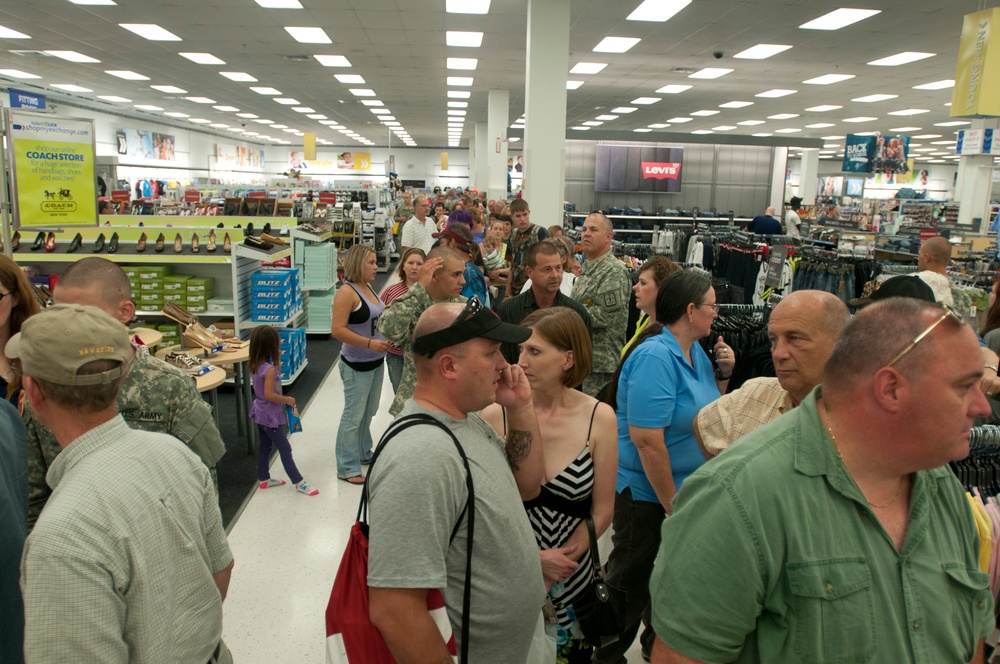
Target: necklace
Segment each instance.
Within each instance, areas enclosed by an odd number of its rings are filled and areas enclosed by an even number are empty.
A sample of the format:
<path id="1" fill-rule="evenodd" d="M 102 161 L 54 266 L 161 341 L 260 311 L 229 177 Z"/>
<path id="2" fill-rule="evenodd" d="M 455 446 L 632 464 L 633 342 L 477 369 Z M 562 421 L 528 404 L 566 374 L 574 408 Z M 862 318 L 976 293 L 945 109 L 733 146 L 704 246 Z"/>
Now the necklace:
<path id="1" fill-rule="evenodd" d="M 865 497 L 866 502 L 872 507 L 875 508 L 883 509 L 888 507 L 895 503 L 901 494 L 904 482 L 905 476 L 901 476 L 899 482 L 896 492 L 889 501 L 883 504 L 878 504 L 871 501 Z M 840 461 L 844 464 L 846 470 L 846 464 L 840 450 L 835 436 L 831 428 L 827 424 L 826 429 L 833 442 Z"/>

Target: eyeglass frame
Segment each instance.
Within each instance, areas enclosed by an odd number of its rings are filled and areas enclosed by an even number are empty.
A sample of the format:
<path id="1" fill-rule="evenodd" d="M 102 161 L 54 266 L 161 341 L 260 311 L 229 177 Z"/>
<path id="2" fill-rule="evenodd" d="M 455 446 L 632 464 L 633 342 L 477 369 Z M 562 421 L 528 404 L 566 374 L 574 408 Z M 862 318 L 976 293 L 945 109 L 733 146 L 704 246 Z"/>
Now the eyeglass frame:
<path id="1" fill-rule="evenodd" d="M 702 302 L 703 303 L 696 303 L 695 305 L 696 307 L 707 306 L 713 309 L 717 314 L 720 309 L 720 303 L 714 303 L 710 304 Z"/>
<path id="2" fill-rule="evenodd" d="M 964 326 L 965 322 L 959 314 L 957 310 L 950 306 L 945 304 L 938 305 L 944 309 L 945 313 L 917 335 L 911 342 L 886 365 L 886 368 L 890 368 L 899 361 L 917 345 L 921 340 L 927 336 L 938 326 L 948 318 L 952 318 L 961 325 Z"/>

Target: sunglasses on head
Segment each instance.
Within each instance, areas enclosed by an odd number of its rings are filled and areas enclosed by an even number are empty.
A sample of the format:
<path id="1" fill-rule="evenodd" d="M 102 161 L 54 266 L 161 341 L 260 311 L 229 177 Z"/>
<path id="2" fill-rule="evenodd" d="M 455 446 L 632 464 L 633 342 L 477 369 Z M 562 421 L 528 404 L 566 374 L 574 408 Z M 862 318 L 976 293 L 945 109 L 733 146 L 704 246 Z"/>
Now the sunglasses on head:
<path id="1" fill-rule="evenodd" d="M 887 364 L 886 367 L 891 367 L 904 357 L 908 353 L 924 338 L 930 334 L 934 329 L 947 319 L 952 318 L 961 325 L 965 324 L 961 317 L 955 309 L 948 305 L 940 304 L 944 311 L 943 314 L 915 337 L 912 342 L 908 345 Z"/>

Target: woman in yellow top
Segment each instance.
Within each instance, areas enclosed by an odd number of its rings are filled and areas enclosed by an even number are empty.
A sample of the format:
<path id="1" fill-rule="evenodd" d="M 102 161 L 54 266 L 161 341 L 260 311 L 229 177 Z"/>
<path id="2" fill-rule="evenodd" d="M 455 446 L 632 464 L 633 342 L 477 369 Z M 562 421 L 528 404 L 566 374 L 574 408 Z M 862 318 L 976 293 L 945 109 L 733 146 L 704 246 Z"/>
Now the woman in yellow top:
<path id="1" fill-rule="evenodd" d="M 623 358 L 651 320 L 655 318 L 656 300 L 659 286 L 668 274 L 682 270 L 680 266 L 664 256 L 654 256 L 646 261 L 639 269 L 638 280 L 632 289 L 635 295 L 637 308 L 642 312 L 636 326 L 635 332 L 631 339 L 625 344 L 621 354 Z"/>

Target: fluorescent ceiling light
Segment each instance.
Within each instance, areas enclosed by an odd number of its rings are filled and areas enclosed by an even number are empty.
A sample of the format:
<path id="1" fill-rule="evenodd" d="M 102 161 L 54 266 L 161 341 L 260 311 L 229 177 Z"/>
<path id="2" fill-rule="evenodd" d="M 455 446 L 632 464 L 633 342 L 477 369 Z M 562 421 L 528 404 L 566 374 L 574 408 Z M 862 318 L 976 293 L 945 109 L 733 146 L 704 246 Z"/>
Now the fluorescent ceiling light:
<path id="1" fill-rule="evenodd" d="M 151 88 L 165 93 L 172 94 L 186 94 L 187 90 L 182 89 L 178 87 L 169 85 L 150 85 Z"/>
<path id="2" fill-rule="evenodd" d="M 184 98 L 195 103 L 204 104 L 215 104 L 216 102 L 215 100 L 205 97 L 200 97 L 197 96 L 193 97 L 186 97 Z"/>
<path id="3" fill-rule="evenodd" d="M 392 112 L 388 109 L 384 108 L 371 108 L 370 110 L 373 114 L 380 115 L 385 114 L 389 114 Z"/>
<path id="4" fill-rule="evenodd" d="M 677 94 L 685 91 L 694 87 L 690 85 L 678 84 L 668 84 L 656 90 L 656 93 L 665 94 Z"/>
<path id="5" fill-rule="evenodd" d="M 339 55 L 315 55 L 313 56 L 321 65 L 329 67 L 350 67 L 352 66 L 345 56 Z"/>
<path id="6" fill-rule="evenodd" d="M 863 97 L 853 98 L 852 101 L 857 102 L 870 103 L 883 101 L 897 98 L 899 95 L 889 94 L 871 94 Z"/>
<path id="7" fill-rule="evenodd" d="M 843 107 L 839 105 L 821 105 L 817 106 L 811 107 L 804 109 L 808 112 L 824 112 L 841 109 Z"/>
<path id="8" fill-rule="evenodd" d="M 143 104 L 137 104 L 133 107 L 140 110 L 153 111 L 161 111 L 164 109 L 155 105 Z"/>
<path id="9" fill-rule="evenodd" d="M 797 93 L 797 90 L 779 89 L 772 89 L 755 95 L 755 97 L 762 98 L 778 98 L 788 96 Z"/>
<path id="10" fill-rule="evenodd" d="M 249 89 L 262 95 L 279 95 L 283 93 L 272 87 L 251 86 Z"/>
<path id="11" fill-rule="evenodd" d="M 458 101 L 449 101 L 446 105 L 450 108 L 468 108 L 468 102 Z"/>
<path id="12" fill-rule="evenodd" d="M 688 5 L 690 4 L 691 0 L 644 0 L 632 13 L 628 15 L 627 20 L 635 21 L 658 22 L 664 22 L 670 19 Z"/>
<path id="13" fill-rule="evenodd" d="M 189 120 L 188 121 L 193 123 L 200 124 L 207 124 L 211 122 L 210 120 L 202 118 L 189 118 Z"/>
<path id="14" fill-rule="evenodd" d="M 454 47 L 480 47 L 483 39 L 483 32 L 467 31 L 446 31 L 446 45 Z"/>
<path id="15" fill-rule="evenodd" d="M 841 147 L 839 143 L 824 143 L 823 146 L 825 148 L 837 148 Z"/>
<path id="16" fill-rule="evenodd" d="M 149 40 L 156 41 L 181 41 L 181 38 L 159 26 L 154 24 L 145 24 L 119 23 L 121 27 Z"/>
<path id="17" fill-rule="evenodd" d="M 268 119 L 258 119 L 260 118 L 252 120 L 255 122 L 264 125 L 271 125 L 275 123 L 272 120 Z"/>
<path id="18" fill-rule="evenodd" d="M 702 117 L 706 117 L 718 114 L 721 112 L 717 110 L 698 110 L 700 111 L 691 112 L 690 115 L 695 116 Z"/>
<path id="19" fill-rule="evenodd" d="M 214 109 L 225 112 L 236 112 L 240 110 L 235 107 L 227 105 L 217 105 L 213 107 Z"/>
<path id="20" fill-rule="evenodd" d="M 213 128 L 227 128 L 230 126 L 229 125 L 222 123 L 212 123 L 208 125 Z"/>
<path id="21" fill-rule="evenodd" d="M 328 44 L 333 43 L 331 39 L 323 29 L 318 27 L 287 27 L 283 28 L 297 41 L 301 43 L 305 43 Z"/>
<path id="22" fill-rule="evenodd" d="M 471 95 L 471 91 L 455 90 L 449 90 L 447 93 L 447 98 L 452 99 L 469 99 Z"/>
<path id="23" fill-rule="evenodd" d="M 242 128 L 238 127 L 228 127 L 227 130 L 232 132 L 236 132 L 243 133 L 244 131 Z"/>
<path id="24" fill-rule="evenodd" d="M 70 92 L 76 92 L 80 93 L 85 92 L 92 92 L 92 89 L 87 88 L 73 84 L 50 84 L 50 87 Z"/>
<path id="25" fill-rule="evenodd" d="M 40 79 L 41 76 L 15 69 L 0 69 L 0 75 L 21 79 Z"/>
<path id="26" fill-rule="evenodd" d="M 198 64 L 209 65 L 226 65 L 225 61 L 209 53 L 182 52 L 177 54 Z"/>
<path id="27" fill-rule="evenodd" d="M 755 133 L 751 136 L 758 137 L 769 137 L 773 135 L 772 133 Z"/>
<path id="28" fill-rule="evenodd" d="M 835 126 L 835 123 L 815 123 L 813 124 L 806 125 L 806 128 L 813 129 L 820 129 Z"/>
<path id="29" fill-rule="evenodd" d="M 372 97 L 377 96 L 373 90 L 369 89 L 352 88 L 348 90 L 356 96 L 363 97 Z"/>
<path id="30" fill-rule="evenodd" d="M 467 113 L 467 111 L 458 109 L 447 109 L 447 116 L 459 116 L 464 117 Z"/>
<path id="31" fill-rule="evenodd" d="M 667 123 L 656 123 L 648 125 L 649 128 L 654 129 L 660 129 L 670 127 L 671 125 Z"/>
<path id="32" fill-rule="evenodd" d="M 704 68 L 689 75 L 688 78 L 705 79 L 714 79 L 719 78 L 732 72 L 734 69 L 718 68 Z"/>
<path id="33" fill-rule="evenodd" d="M 126 70 L 106 70 L 105 73 L 125 80 L 150 80 L 150 78 L 132 71 Z"/>
<path id="34" fill-rule="evenodd" d="M 932 53 L 918 52 L 904 52 L 869 62 L 868 65 L 879 66 L 897 66 L 917 61 L 935 56 L 936 54 Z"/>
<path id="35" fill-rule="evenodd" d="M 396 117 L 391 115 L 386 115 L 377 119 L 381 121 L 389 120 L 391 121 L 396 120 Z"/>
<path id="36" fill-rule="evenodd" d="M 400 125 L 402 124 L 397 121 L 384 121 L 381 123 L 387 126 L 394 127 L 402 126 Z"/>
<path id="37" fill-rule="evenodd" d="M 571 74 L 583 74 L 585 75 L 596 74 L 603 70 L 608 65 L 605 63 L 578 62 L 570 71 Z"/>
<path id="38" fill-rule="evenodd" d="M 371 100 L 365 99 L 367 100 L 362 100 L 362 104 L 366 106 L 381 107 L 385 104 L 380 100 Z"/>
<path id="39" fill-rule="evenodd" d="M 595 52 L 618 53 L 625 53 L 641 41 L 639 38 L 619 37 L 607 36 L 592 50 Z"/>
<path id="40" fill-rule="evenodd" d="M 613 120 L 618 119 L 618 115 L 603 114 L 595 117 L 595 119 L 605 121 L 609 121 Z"/>
<path id="41" fill-rule="evenodd" d="M 949 122 L 935 123 L 934 126 L 944 127 L 959 126 L 971 124 L 970 122 L 966 121 L 947 121 Z"/>
<path id="42" fill-rule="evenodd" d="M 48 50 L 43 53 L 72 62 L 79 63 L 97 63 L 101 61 L 94 58 L 77 52 L 68 50 Z"/>
<path id="43" fill-rule="evenodd" d="M 909 116 L 931 112 L 927 109 L 903 109 L 903 110 L 888 112 L 888 115 L 901 116 Z"/>
<path id="44" fill-rule="evenodd" d="M 712 131 L 727 131 L 732 130 L 737 128 L 736 126 L 728 125 L 723 125 L 721 126 L 714 127 L 713 126 Z"/>
<path id="45" fill-rule="evenodd" d="M 287 128 L 287 125 L 281 124 L 273 124 L 272 122 L 271 128 L 274 129 L 283 129 Z"/>
<path id="46" fill-rule="evenodd" d="M 491 0 L 446 0 L 446 13 L 472 14 L 487 14 L 489 11 Z"/>
<path id="47" fill-rule="evenodd" d="M 478 63 L 478 59 L 474 58 L 458 58 L 448 57 L 446 63 L 446 69 L 465 70 L 476 70 Z"/>
<path id="48" fill-rule="evenodd" d="M 662 99 L 654 97 L 641 97 L 631 100 L 630 104 L 646 105 L 650 105 L 658 102 Z"/>
<path id="49" fill-rule="evenodd" d="M 114 95 L 98 95 L 97 98 L 106 101 L 114 103 L 128 103 L 133 100 L 126 98 Z"/>
<path id="50" fill-rule="evenodd" d="M 0 38 L 11 39 L 30 39 L 30 36 L 12 29 L 0 26 Z"/>
<path id="51" fill-rule="evenodd" d="M 570 128 L 577 131 L 585 131 L 590 130 L 590 126 L 574 126 Z"/>
<path id="52" fill-rule="evenodd" d="M 774 134 L 775 133 L 796 133 L 801 132 L 801 129 L 797 128 L 783 128 L 785 129 L 781 129 L 775 130 Z"/>
<path id="53" fill-rule="evenodd" d="M 509 137 L 508 140 L 510 142 L 515 142 L 520 141 L 520 137 Z"/>
<path id="54" fill-rule="evenodd" d="M 832 136 L 827 136 L 821 137 L 825 140 L 840 140 L 844 137 L 840 135 L 834 135 Z"/>
<path id="55" fill-rule="evenodd" d="M 293 111 L 301 113 L 316 113 L 315 109 L 308 107 L 301 106 L 297 106 L 292 108 Z"/>
<path id="56" fill-rule="evenodd" d="M 748 106 L 753 105 L 753 102 L 741 101 L 734 101 L 730 102 L 727 102 L 719 105 L 720 108 L 735 109 L 743 108 Z"/>
<path id="57" fill-rule="evenodd" d="M 291 98 L 286 98 L 280 97 L 273 100 L 280 104 L 290 106 L 298 105 L 301 103 L 297 99 Z"/>
<path id="58" fill-rule="evenodd" d="M 828 74 L 803 81 L 804 84 L 819 85 L 828 85 L 845 81 L 856 77 L 855 75 L 841 74 Z"/>
<path id="59" fill-rule="evenodd" d="M 257 4 L 263 8 L 286 9 L 301 9 L 302 6 L 298 0 L 255 0 Z"/>
<path id="60" fill-rule="evenodd" d="M 756 120 L 747 120 L 745 121 L 737 122 L 737 125 L 744 126 L 753 126 L 762 124 L 766 123 L 764 121 Z"/>
<path id="61" fill-rule="evenodd" d="M 910 127 L 908 126 L 906 127 L 890 128 L 889 131 L 894 132 L 899 132 L 901 133 L 905 132 L 918 131 L 922 128 L 918 127 Z M 913 146 L 913 144 L 910 145 Z"/>
<path id="62" fill-rule="evenodd" d="M 447 77 L 447 86 L 465 87 L 472 86 L 474 81 L 473 77 L 453 77 L 449 76 L 451 77 Z"/>
<path id="63" fill-rule="evenodd" d="M 667 120 L 668 123 L 684 123 L 689 122 L 693 120 L 693 118 L 685 117 L 674 117 Z"/>
<path id="64" fill-rule="evenodd" d="M 638 128 L 633 130 L 634 132 L 639 133 L 647 133 L 652 131 L 651 129 L 647 128 Z"/>
<path id="65" fill-rule="evenodd" d="M 603 122 L 602 121 L 598 121 L 594 120 L 596 121 L 586 121 L 582 123 L 580 123 L 584 125 L 593 127 L 594 126 L 599 126 L 603 124 Z"/>
<path id="66" fill-rule="evenodd" d="M 366 82 L 362 76 L 354 74 L 339 74 L 334 76 L 338 81 L 344 84 L 365 84 Z"/>
<path id="67" fill-rule="evenodd" d="M 633 107 L 617 107 L 611 110 L 611 113 L 626 114 L 634 112 L 639 109 Z"/>
<path id="68" fill-rule="evenodd" d="M 221 75 L 233 81 L 240 82 L 256 82 L 258 79 L 247 73 L 243 72 L 220 72 Z"/>
<path id="69" fill-rule="evenodd" d="M 850 118 L 845 118 L 842 122 L 858 123 L 874 121 L 878 120 L 878 117 L 861 116 Z"/>
<path id="70" fill-rule="evenodd" d="M 939 90 L 954 87 L 955 81 L 950 79 L 919 85 L 913 87 L 913 89 L 924 90 Z"/>
<path id="71" fill-rule="evenodd" d="M 733 57 L 739 59 L 755 59 L 759 60 L 768 58 L 792 48 L 792 45 L 764 44 L 759 44 L 733 55 Z"/>
<path id="72" fill-rule="evenodd" d="M 922 139 L 941 138 L 942 136 L 943 135 L 935 134 L 924 134 L 920 135 L 916 135 L 911 138 L 918 139 Z"/>
<path id="73" fill-rule="evenodd" d="M 186 118 L 190 117 L 189 115 L 181 112 L 163 112 L 165 116 L 177 118 Z"/>
<path id="74" fill-rule="evenodd" d="M 259 116 L 256 115 L 252 113 L 242 112 L 241 113 L 237 113 L 237 116 L 240 117 L 250 119 L 258 118 Z"/>
<path id="75" fill-rule="evenodd" d="M 956 141 L 954 140 L 943 140 L 941 141 L 933 141 L 932 140 L 931 145 L 947 145 L 956 143 Z"/>
<path id="76" fill-rule="evenodd" d="M 799 26 L 801 29 L 822 30 L 837 30 L 880 13 L 880 10 L 840 8 Z"/>
<path id="77" fill-rule="evenodd" d="M 699 130 L 695 130 L 691 132 L 691 134 L 704 135 L 715 133 L 711 130 L 707 130 L 701 129 Z"/>
<path id="78" fill-rule="evenodd" d="M 779 120 L 793 119 L 794 118 L 799 117 L 799 114 L 786 113 L 776 114 L 777 115 L 768 116 L 767 115 L 768 119 Z"/>

